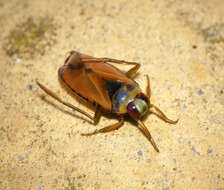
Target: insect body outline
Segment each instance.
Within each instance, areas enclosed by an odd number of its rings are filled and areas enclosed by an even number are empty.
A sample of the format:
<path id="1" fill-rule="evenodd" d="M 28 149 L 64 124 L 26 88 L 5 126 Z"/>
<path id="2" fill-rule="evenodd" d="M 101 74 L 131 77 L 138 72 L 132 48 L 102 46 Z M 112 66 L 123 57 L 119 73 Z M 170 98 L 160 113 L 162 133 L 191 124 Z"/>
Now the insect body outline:
<path id="1" fill-rule="evenodd" d="M 130 62 L 122 60 L 107 58 L 98 58 L 86 55 L 72 50 L 66 59 L 63 66 L 59 68 L 58 73 L 60 82 L 73 93 L 94 104 L 96 109 L 94 117 L 79 108 L 63 100 L 53 92 L 38 81 L 36 81 L 40 88 L 52 97 L 61 103 L 84 115 L 97 124 L 103 112 L 108 112 L 113 113 L 119 116 L 119 121 L 116 123 L 90 133 L 81 134 L 84 136 L 89 136 L 101 133 L 109 132 L 120 128 L 124 123 L 124 115 L 128 115 L 137 122 L 137 127 L 141 130 L 145 137 L 149 140 L 156 151 L 160 152 L 148 129 L 142 121 L 142 119 L 148 112 L 155 115 L 164 121 L 171 124 L 176 124 L 178 120 L 174 121 L 170 119 L 156 106 L 150 102 L 151 94 L 149 75 L 146 75 L 147 83 L 146 92 L 143 93 L 138 84 L 133 78 L 140 67 L 140 64 L 135 62 Z M 133 67 L 126 72 L 122 72 L 116 67 L 108 63 L 115 63 L 119 64 L 132 65 Z"/>

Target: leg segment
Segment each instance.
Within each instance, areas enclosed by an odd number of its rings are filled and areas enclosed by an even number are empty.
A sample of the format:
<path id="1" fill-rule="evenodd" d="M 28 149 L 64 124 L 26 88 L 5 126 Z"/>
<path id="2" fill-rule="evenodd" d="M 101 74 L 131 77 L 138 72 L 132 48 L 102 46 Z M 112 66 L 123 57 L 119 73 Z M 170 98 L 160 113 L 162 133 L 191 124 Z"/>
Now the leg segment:
<path id="1" fill-rule="evenodd" d="M 177 123 L 179 119 L 178 119 L 175 121 L 171 120 L 168 118 L 167 117 L 159 108 L 152 104 L 150 104 L 150 110 L 149 111 L 164 121 L 171 124 L 176 124 Z"/>
<path id="2" fill-rule="evenodd" d="M 133 77 L 140 67 L 140 64 L 136 64 L 136 65 L 126 72 L 126 75 L 131 78 L 132 77 Z"/>
<path id="3" fill-rule="evenodd" d="M 151 95 L 150 81 L 149 76 L 150 75 L 146 75 L 147 82 L 146 93 L 149 99 L 150 99 Z"/>
<path id="4" fill-rule="evenodd" d="M 141 120 L 137 121 L 138 123 L 138 127 L 142 132 L 147 139 L 149 140 L 156 151 L 159 152 L 159 150 L 157 146 L 150 133 L 144 124 Z"/>
<path id="5" fill-rule="evenodd" d="M 95 113 L 95 116 L 93 117 L 89 114 L 86 112 L 82 110 L 77 107 L 76 107 L 69 103 L 64 101 L 53 92 L 49 89 L 40 83 L 41 82 L 36 81 L 36 82 L 41 89 L 50 96 L 57 100 L 59 102 L 70 108 L 71 108 L 76 111 L 77 111 L 82 114 L 89 118 L 90 119 L 94 122 L 94 124 L 98 123 L 99 120 L 101 115 L 101 111 L 98 105 Z"/>
<path id="6" fill-rule="evenodd" d="M 164 121 L 171 124 L 175 124 L 179 121 L 177 120 L 175 121 L 171 120 L 168 118 L 167 117 L 159 108 L 152 104 L 150 104 L 149 107 L 149 111 Z M 148 75 L 146 75 L 147 81 L 146 93 L 150 101 L 151 94 L 150 81 L 150 80 Z"/>
<path id="7" fill-rule="evenodd" d="M 99 121 L 102 113 L 99 105 L 96 107 L 95 115 L 94 116 L 94 121 L 93 119 L 95 126 Z"/>
<path id="8" fill-rule="evenodd" d="M 91 133 L 86 133 L 80 135 L 84 136 L 89 136 L 94 135 L 100 133 L 105 133 L 113 131 L 118 129 L 122 126 L 124 122 L 124 118 L 122 117 L 121 117 L 119 122 L 116 123 L 108 126 L 104 128 L 97 130 L 95 130 L 95 131 Z"/>
<path id="9" fill-rule="evenodd" d="M 130 70 L 126 72 L 126 74 L 128 77 L 132 77 L 138 70 L 140 68 L 140 64 L 136 62 L 129 62 L 122 60 L 113 59 L 109 58 L 82 58 L 82 62 L 103 62 L 105 63 L 110 62 L 120 64 L 130 65 L 134 65 L 134 67 L 130 69 Z"/>

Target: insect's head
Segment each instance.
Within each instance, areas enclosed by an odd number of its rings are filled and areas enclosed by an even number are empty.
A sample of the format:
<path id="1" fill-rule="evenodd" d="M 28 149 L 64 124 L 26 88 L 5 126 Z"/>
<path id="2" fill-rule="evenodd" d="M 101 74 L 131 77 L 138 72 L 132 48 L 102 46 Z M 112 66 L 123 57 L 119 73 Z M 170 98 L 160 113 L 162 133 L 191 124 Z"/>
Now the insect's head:
<path id="1" fill-rule="evenodd" d="M 138 120 L 148 112 L 150 103 L 149 100 L 149 98 L 144 94 L 143 93 L 139 93 L 134 99 L 134 100 L 129 103 L 127 107 L 127 111 L 130 116 L 136 120 Z"/>

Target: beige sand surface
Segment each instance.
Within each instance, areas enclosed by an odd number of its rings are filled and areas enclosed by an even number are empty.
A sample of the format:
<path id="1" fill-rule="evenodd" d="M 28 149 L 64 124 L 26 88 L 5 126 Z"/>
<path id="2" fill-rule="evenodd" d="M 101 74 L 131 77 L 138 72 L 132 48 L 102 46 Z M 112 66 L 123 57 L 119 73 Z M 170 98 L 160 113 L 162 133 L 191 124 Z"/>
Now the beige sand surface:
<path id="1" fill-rule="evenodd" d="M 152 190 L 156 189 L 163 190 L 173 189 L 218 190 L 224 190 L 224 45 L 224 0 L 159 1 L 147 0 L 76 0 L 72 1 L 36 0 L 32 1 L 20 0 L 2 1 L 0 3 L 0 140 L 0 190 L 18 190 L 29 189 L 48 190 L 52 189 L 69 190 Z M 96 127 L 81 118 L 79 114 L 71 111 L 43 93 L 36 85 L 35 80 L 38 79 L 49 87 L 64 99 L 92 114 L 94 110 L 90 110 L 65 93 L 57 81 L 57 70 L 63 64 L 67 52 L 73 49 L 96 57 L 109 57 L 139 62 L 143 64 L 135 80 L 145 89 L 146 81 L 144 75 L 149 74 L 151 80 L 152 94 L 152 102 L 157 105 L 172 119 L 180 118 L 178 125 L 170 125 L 153 116 L 149 116 L 145 121 L 160 149 L 160 154 L 156 153 L 150 144 L 132 122 L 126 122 L 124 126 L 117 131 L 85 138 L 79 134 L 101 128 L 116 121 L 116 117 L 102 117 L 101 121 Z"/>

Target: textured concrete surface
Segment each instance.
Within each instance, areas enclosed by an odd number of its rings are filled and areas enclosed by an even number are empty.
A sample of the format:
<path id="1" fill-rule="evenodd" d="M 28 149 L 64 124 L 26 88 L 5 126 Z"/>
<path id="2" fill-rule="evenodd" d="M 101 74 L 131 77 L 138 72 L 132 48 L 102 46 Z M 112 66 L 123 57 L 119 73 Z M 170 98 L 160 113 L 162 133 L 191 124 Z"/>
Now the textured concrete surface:
<path id="1" fill-rule="evenodd" d="M 224 190 L 224 185 L 224 80 L 224 0 L 186 1 L 159 1 L 137 0 L 128 1 L 116 0 L 112 1 L 98 0 L 55 1 L 51 0 L 27 1 L 13 0 L 11 1 L 0 1 L 0 122 L 0 190 L 23 189 L 104 190 L 113 190 L 140 189 L 144 190 L 159 189 L 163 190 L 174 189 L 197 189 Z M 172 119 L 180 118 L 178 125 L 170 125 L 150 115 L 145 121 L 160 149 L 160 154 L 156 153 L 150 144 L 130 120 L 118 131 L 85 138 L 79 134 L 101 128 L 116 121 L 116 117 L 106 116 L 102 117 L 101 122 L 96 126 L 91 125 L 78 114 L 59 104 L 40 90 L 35 83 L 36 78 L 49 87 L 64 99 L 92 114 L 93 111 L 82 105 L 67 94 L 60 86 L 57 79 L 57 69 L 63 64 L 67 52 L 73 49 L 91 55 L 99 57 L 108 57 L 140 62 L 142 66 L 136 78 L 144 91 L 146 85 L 145 74 L 149 74 L 151 80 L 152 96 L 152 102 L 157 105 Z M 10 41 L 12 31 L 23 26 L 26 21 L 32 18 L 33 22 L 50 17 L 55 26 L 52 31 L 45 36 L 43 43 L 47 41 L 44 46 L 38 44 L 40 31 L 35 33 L 38 40 L 27 47 L 36 51 L 30 51 L 26 49 L 28 42 L 20 41 L 15 46 L 14 41 Z M 29 33 L 21 38 L 34 39 Z M 50 42 L 53 37 L 54 44 Z"/>

